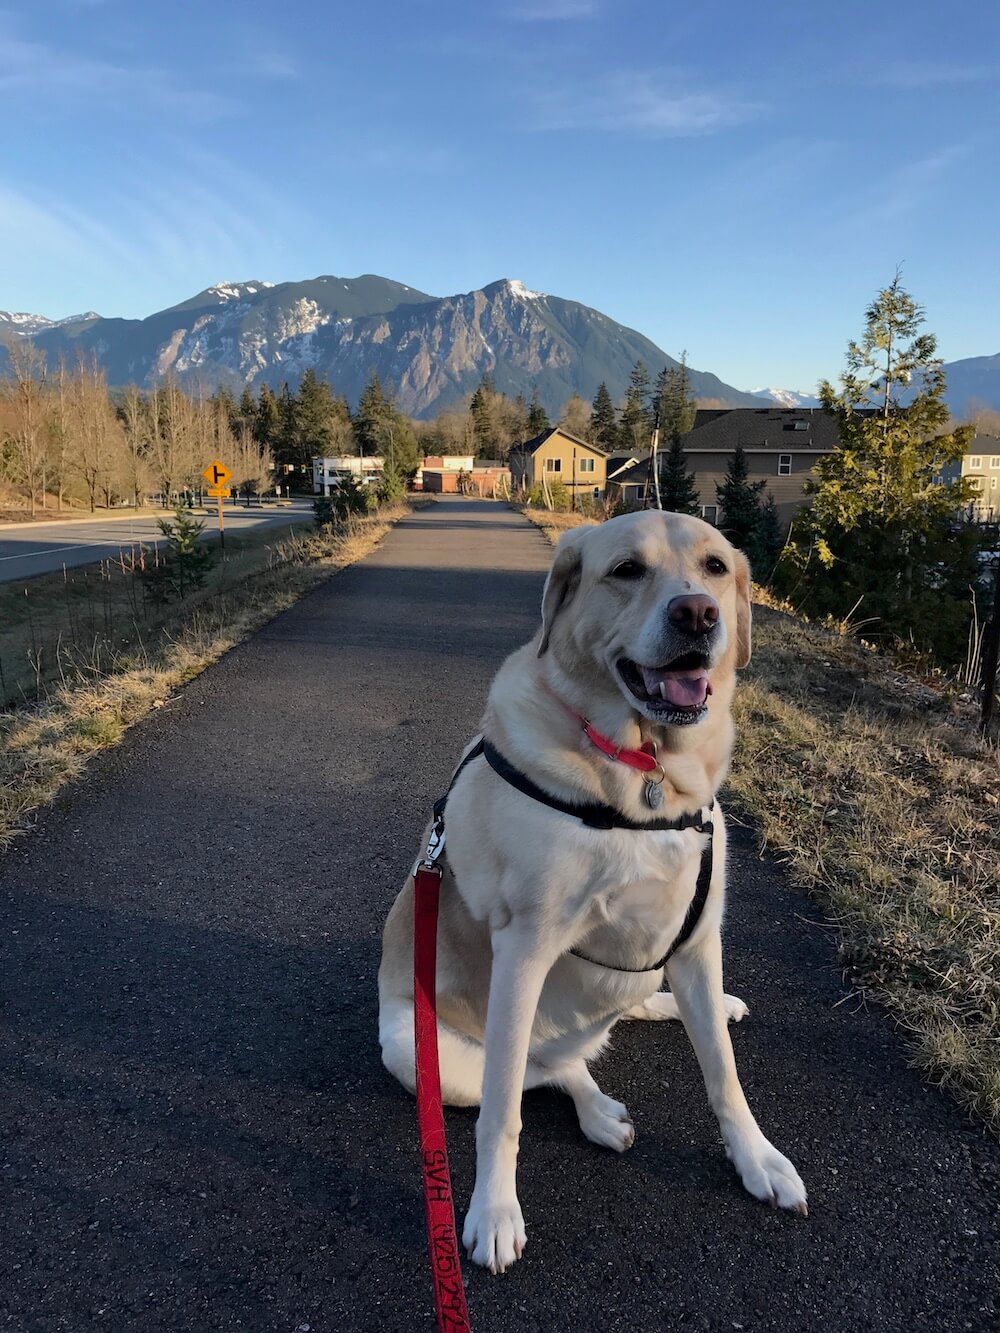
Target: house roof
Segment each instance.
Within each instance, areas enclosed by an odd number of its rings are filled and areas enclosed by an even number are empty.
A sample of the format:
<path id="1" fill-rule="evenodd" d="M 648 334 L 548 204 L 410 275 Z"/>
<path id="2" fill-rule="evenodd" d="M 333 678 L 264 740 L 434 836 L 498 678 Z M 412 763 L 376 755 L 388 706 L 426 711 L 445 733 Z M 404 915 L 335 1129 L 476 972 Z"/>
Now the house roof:
<path id="1" fill-rule="evenodd" d="M 602 457 L 607 457 L 607 451 L 591 444 L 567 431 L 563 428 L 558 426 L 549 428 L 528 440 L 510 447 L 509 454 L 533 454 L 550 438 L 555 434 L 559 434 L 572 443 L 588 450 Z"/>
<path id="2" fill-rule="evenodd" d="M 778 452 L 793 452 L 797 450 L 819 450 L 830 453 L 839 446 L 840 439 L 837 419 L 822 409 L 766 408 L 697 409 L 693 428 L 681 438 L 686 450 L 716 450 L 730 453 L 738 444 L 747 449 L 766 449 Z"/>

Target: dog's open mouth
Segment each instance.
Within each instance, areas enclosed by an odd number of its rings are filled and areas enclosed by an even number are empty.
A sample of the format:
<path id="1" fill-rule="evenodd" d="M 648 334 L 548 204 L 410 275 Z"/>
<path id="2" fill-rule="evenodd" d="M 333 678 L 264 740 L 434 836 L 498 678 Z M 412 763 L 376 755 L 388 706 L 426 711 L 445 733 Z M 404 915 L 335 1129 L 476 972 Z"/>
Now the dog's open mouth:
<path id="1" fill-rule="evenodd" d="M 633 696 L 660 720 L 674 725 L 696 722 L 707 714 L 707 698 L 713 692 L 708 676 L 709 658 L 704 652 L 690 651 L 659 667 L 645 667 L 627 658 L 618 659 L 617 667 L 622 680 Z"/>

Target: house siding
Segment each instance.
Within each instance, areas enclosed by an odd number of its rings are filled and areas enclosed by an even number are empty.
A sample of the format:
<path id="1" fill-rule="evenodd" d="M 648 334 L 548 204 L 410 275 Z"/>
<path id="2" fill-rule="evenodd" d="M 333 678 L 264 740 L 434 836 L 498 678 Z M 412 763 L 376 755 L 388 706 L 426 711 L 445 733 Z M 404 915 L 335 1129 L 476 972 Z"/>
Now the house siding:
<path id="1" fill-rule="evenodd" d="M 603 496 L 606 483 L 606 456 L 602 453 L 556 429 L 533 449 L 523 446 L 510 452 L 511 479 L 515 488 L 529 488 L 545 479 L 549 484 L 557 480 L 562 482 L 572 494 L 592 494 L 596 490 Z M 584 459 L 593 460 L 593 471 L 581 471 L 580 464 Z M 560 465 L 558 470 L 546 470 L 548 460 L 557 461 Z"/>

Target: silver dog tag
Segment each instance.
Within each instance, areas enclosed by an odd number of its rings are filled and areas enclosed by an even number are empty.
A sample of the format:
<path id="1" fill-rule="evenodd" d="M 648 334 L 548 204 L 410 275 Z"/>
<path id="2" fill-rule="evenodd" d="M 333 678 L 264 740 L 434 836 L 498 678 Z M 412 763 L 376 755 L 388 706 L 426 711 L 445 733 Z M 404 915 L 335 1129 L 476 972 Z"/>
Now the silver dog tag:
<path id="1" fill-rule="evenodd" d="M 652 809 L 657 809 L 663 804 L 663 794 L 661 784 L 647 780 L 644 785 L 644 795 L 646 803 Z"/>

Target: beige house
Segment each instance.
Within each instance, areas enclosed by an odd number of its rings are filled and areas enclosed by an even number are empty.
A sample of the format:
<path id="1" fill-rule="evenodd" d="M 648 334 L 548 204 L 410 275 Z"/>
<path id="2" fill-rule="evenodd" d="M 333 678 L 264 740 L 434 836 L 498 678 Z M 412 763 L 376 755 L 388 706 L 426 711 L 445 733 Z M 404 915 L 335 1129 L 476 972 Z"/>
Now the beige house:
<path id="1" fill-rule="evenodd" d="M 744 448 L 750 481 L 766 481 L 766 493 L 773 495 L 780 519 L 787 524 L 807 498 L 803 488 L 817 462 L 840 446 L 836 420 L 820 409 L 763 408 L 697 409 L 692 429 L 681 438 L 685 457 L 698 489 L 702 517 L 715 524 L 719 518 L 716 487 L 723 483 L 737 444 Z M 649 459 L 643 459 L 614 474 L 609 486 L 609 498 L 631 505 L 642 505 L 650 485 Z M 670 444 L 661 444 L 661 461 Z"/>
<path id="2" fill-rule="evenodd" d="M 970 480 L 978 493 L 973 503 L 973 515 L 976 521 L 994 523 L 1000 521 L 1000 438 L 983 433 L 977 433 L 972 442 L 969 452 L 962 457 L 961 475 Z"/>
<path id="3" fill-rule="evenodd" d="M 585 495 L 600 499 L 605 491 L 607 453 L 558 427 L 554 427 L 525 442 L 512 447 L 508 457 L 512 487 L 515 493 L 545 483 L 561 482 L 573 496 Z"/>

